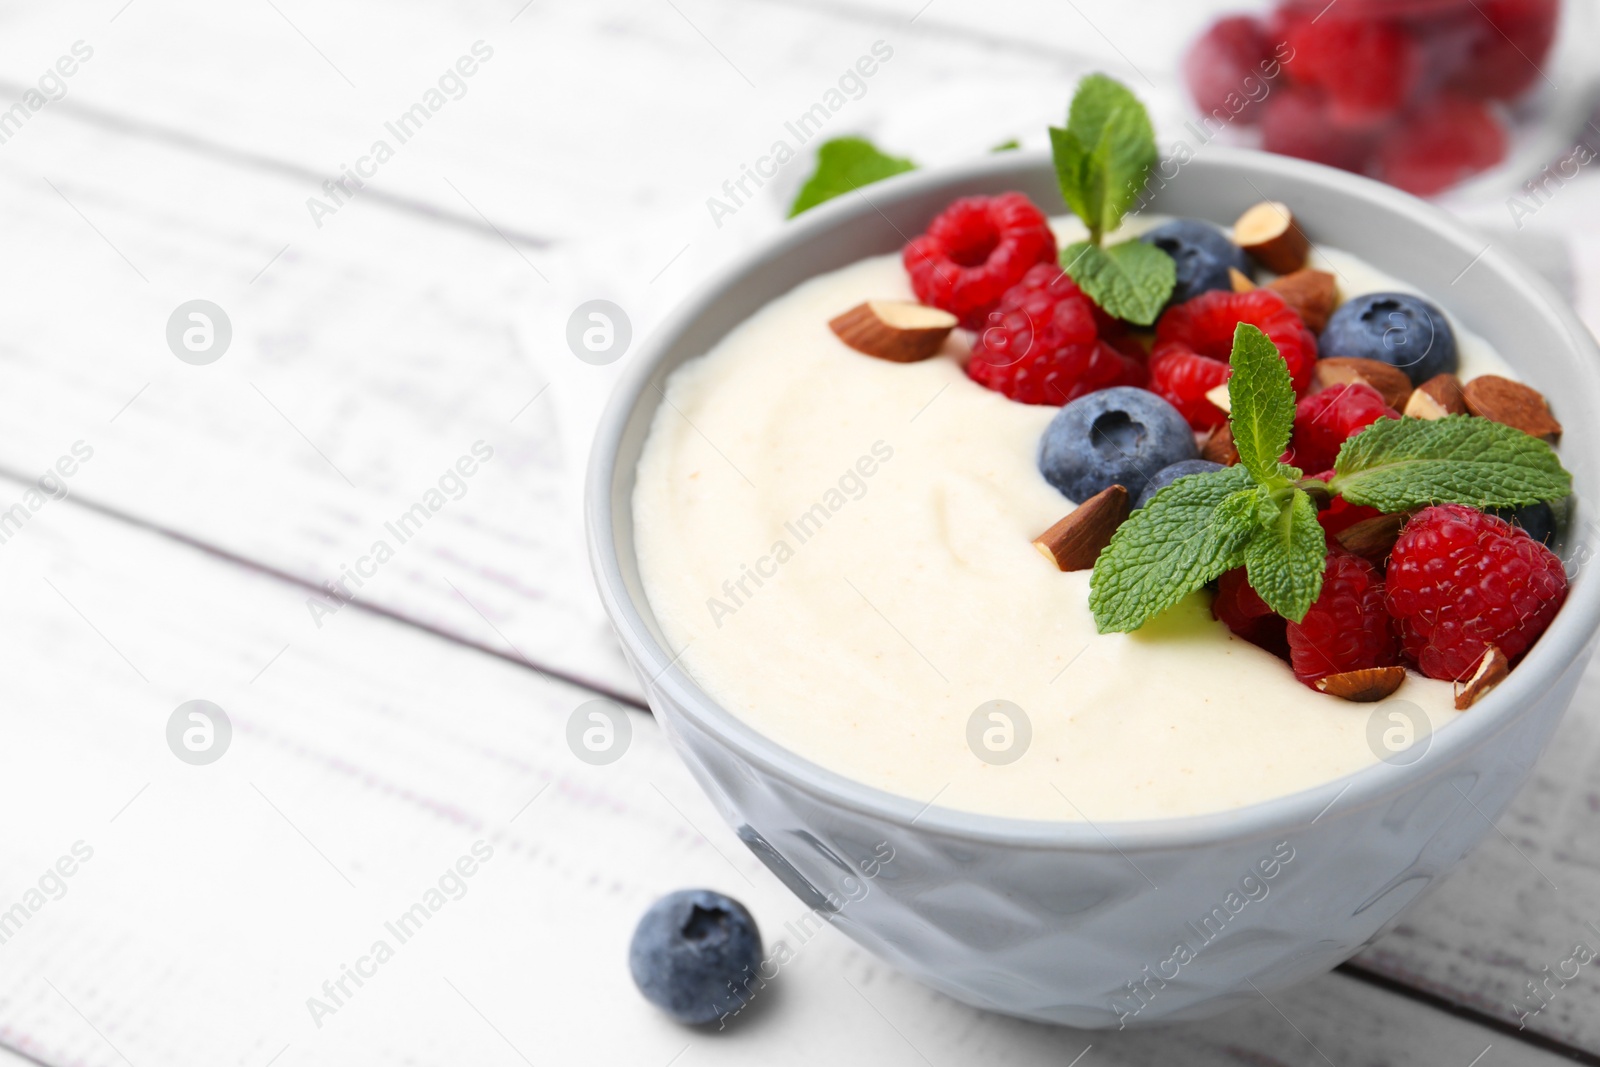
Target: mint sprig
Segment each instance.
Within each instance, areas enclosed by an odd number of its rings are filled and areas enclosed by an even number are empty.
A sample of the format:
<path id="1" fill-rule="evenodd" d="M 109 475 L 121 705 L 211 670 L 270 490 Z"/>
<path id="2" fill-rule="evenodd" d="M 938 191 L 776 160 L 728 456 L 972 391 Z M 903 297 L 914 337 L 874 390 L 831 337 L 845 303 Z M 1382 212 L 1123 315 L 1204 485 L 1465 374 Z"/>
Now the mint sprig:
<path id="1" fill-rule="evenodd" d="M 894 157 L 883 152 L 870 141 L 859 137 L 848 136 L 831 139 L 819 146 L 815 170 L 802 186 L 789 210 L 788 217 L 792 218 L 817 205 L 871 183 L 915 169 L 915 163 L 908 158 Z"/>
<path id="2" fill-rule="evenodd" d="M 1091 578 L 1090 606 L 1100 632 L 1132 632 L 1226 571 L 1243 565 L 1250 585 L 1276 613 L 1300 622 L 1321 591 L 1327 549 L 1314 498 L 1335 494 L 1391 514 L 1440 503 L 1462 503 L 1482 509 L 1519 506 L 1567 497 L 1572 480 L 1547 442 L 1485 418 L 1458 415 L 1431 421 L 1412 418 L 1379 421 L 1343 443 L 1331 482 L 1314 481 L 1281 460 L 1291 437 L 1296 400 L 1287 367 L 1270 339 L 1253 325 L 1237 325 L 1230 360 L 1230 423 L 1241 460 L 1237 466 L 1178 479 L 1128 517 L 1097 560 Z"/>
<path id="3" fill-rule="evenodd" d="M 1053 160 L 1064 202 L 1087 226 L 1090 240 L 1070 245 L 1060 253 L 1063 269 L 1087 295 L 1111 315 L 1142 325 L 1150 325 L 1175 286 L 1175 268 L 1170 255 L 1134 240 L 1103 249 L 1103 235 L 1116 229 L 1140 195 L 1159 156 L 1149 115 L 1131 90 L 1103 74 L 1085 76 L 1074 94 L 1065 128 L 1050 127 Z"/>

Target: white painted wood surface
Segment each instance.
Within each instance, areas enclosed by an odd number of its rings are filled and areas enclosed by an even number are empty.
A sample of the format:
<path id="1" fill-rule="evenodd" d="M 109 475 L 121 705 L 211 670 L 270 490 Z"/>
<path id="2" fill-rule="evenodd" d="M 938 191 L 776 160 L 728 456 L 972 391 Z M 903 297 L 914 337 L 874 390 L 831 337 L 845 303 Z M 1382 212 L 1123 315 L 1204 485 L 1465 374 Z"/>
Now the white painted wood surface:
<path id="1" fill-rule="evenodd" d="M 8 103 L 80 38 L 96 48 L 66 91 L 1 147 L 0 472 L 0 503 L 81 440 L 95 449 L 69 489 L 0 549 L 7 701 L 0 793 L 15 816 L 0 839 L 0 908 L 80 837 L 96 849 L 63 896 L 0 949 L 0 1041 L 49 1064 L 405 1062 L 694 1062 L 700 1060 L 1067 1063 L 1087 1046 L 1116 1062 L 1322 1062 L 1438 1063 L 1541 1062 L 1548 1055 L 1513 1038 L 1340 975 L 1206 1026 L 1118 1039 L 1037 1028 L 964 1010 L 887 972 L 828 930 L 775 985 L 769 1004 L 728 1035 L 685 1033 L 653 1016 L 630 989 L 620 957 L 635 915 L 660 891 L 706 882 L 746 898 L 770 931 L 800 910 L 720 824 L 641 715 L 630 755 L 609 769 L 578 764 L 560 741 L 567 714 L 591 694 L 463 646 L 464 641 L 624 693 L 635 693 L 589 590 L 573 503 L 590 422 L 615 370 L 578 364 L 561 339 L 571 307 L 594 296 L 619 301 L 642 334 L 699 279 L 774 228 L 808 164 L 794 163 L 719 229 L 703 203 L 879 38 L 897 53 L 827 132 L 866 132 L 930 164 L 962 157 L 1017 134 L 1035 142 L 1083 70 L 1102 66 L 1142 86 L 1167 130 L 1182 116 L 1170 79 L 1178 41 L 1204 16 L 1195 5 L 945 0 L 805 0 L 541 3 L 207 5 L 194 0 L 45 4 L 0 14 L 0 99 Z M 1600 916 L 1599 717 L 1592 680 L 1535 780 L 1482 848 L 1359 964 L 1513 1026 L 1525 981 L 1562 962 Z M 468 894 L 319 1030 L 303 1001 L 480 837 L 497 849 Z M 454 643 L 353 607 L 314 623 L 305 586 L 336 578 L 478 440 L 496 455 L 357 595 L 358 602 L 452 636 Z M 314 226 L 304 203 L 480 39 L 496 53 L 354 201 Z M 239 725 L 234 751 L 209 769 L 178 764 L 161 737 L 172 707 L 195 696 L 218 701 Z M 171 309 L 194 296 L 218 301 L 235 324 L 231 352 L 207 368 L 177 363 L 162 336 Z M 1527 1027 L 1600 1057 L 1600 972 L 1588 966 Z M 1600 181 L 1573 184 L 1508 242 L 1593 232 Z M 1600 323 L 1600 241 L 1571 240 L 1579 308 Z M 1504 230 L 1493 203 L 1473 220 Z"/>
<path id="2" fill-rule="evenodd" d="M 388 620 L 353 611 L 313 641 L 296 644 L 298 590 L 92 513 L 59 504 L 6 546 L 0 650 L 13 710 L 0 776 L 0 809 L 22 813 L 6 834 L 0 901 L 9 905 L 79 841 L 93 854 L 0 950 L 0 1038 L 46 1064 L 487 1063 L 738 1063 L 1068 1063 L 1092 1043 L 1097 1062 L 1298 1063 L 1467 1063 L 1492 1045 L 1499 1063 L 1547 1063 L 1553 1058 L 1502 1035 L 1337 975 L 1209 1023 L 1149 1033 L 1090 1034 L 1026 1024 L 960 1007 L 888 970 L 826 926 L 806 938 L 789 929 L 807 914 L 723 826 L 646 715 L 632 714 L 633 742 L 619 762 L 599 769 L 577 761 L 562 740 L 567 715 L 590 695 Z M 746 899 L 771 940 L 788 939 L 796 954 L 738 1025 L 721 1034 L 678 1029 L 639 1002 L 622 964 L 633 918 L 658 893 L 699 883 Z M 198 696 L 224 707 L 236 730 L 229 750 L 212 766 L 185 766 L 168 752 L 163 731 L 172 707 Z M 494 853 L 406 944 L 385 929 L 480 840 Z M 306 1003 L 382 938 L 395 954 L 317 1026 Z"/>

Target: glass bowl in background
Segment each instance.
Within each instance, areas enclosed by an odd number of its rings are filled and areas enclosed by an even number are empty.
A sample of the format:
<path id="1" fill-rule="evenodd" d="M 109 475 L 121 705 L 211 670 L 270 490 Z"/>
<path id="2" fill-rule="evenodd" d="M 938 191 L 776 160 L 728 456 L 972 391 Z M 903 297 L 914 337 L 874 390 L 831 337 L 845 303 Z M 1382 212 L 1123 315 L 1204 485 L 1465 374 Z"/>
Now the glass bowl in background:
<path id="1" fill-rule="evenodd" d="M 1184 80 L 1206 130 L 1227 140 L 1363 173 L 1421 196 L 1506 189 L 1574 149 L 1594 106 L 1600 76 L 1593 5 L 1579 0 L 1281 0 L 1267 7 L 1217 18 L 1189 47 L 1184 58 Z"/>

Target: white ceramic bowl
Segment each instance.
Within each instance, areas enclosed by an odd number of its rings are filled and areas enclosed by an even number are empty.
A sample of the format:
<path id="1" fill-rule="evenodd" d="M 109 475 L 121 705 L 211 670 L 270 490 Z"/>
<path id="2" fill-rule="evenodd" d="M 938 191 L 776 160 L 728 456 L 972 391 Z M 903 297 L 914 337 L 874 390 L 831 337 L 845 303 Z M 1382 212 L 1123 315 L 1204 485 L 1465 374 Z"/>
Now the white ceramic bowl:
<path id="1" fill-rule="evenodd" d="M 665 378 L 770 300 L 816 274 L 899 248 L 956 196 L 1020 189 L 1052 215 L 1063 210 L 1048 157 L 1008 152 L 956 169 L 905 175 L 809 212 L 690 300 L 644 344 L 602 421 L 591 462 L 586 510 L 590 551 L 600 595 L 659 721 L 699 782 L 743 840 L 798 896 L 875 954 L 955 998 L 994 1011 L 1085 1028 L 1199 1018 L 1326 971 L 1359 950 L 1481 838 L 1521 785 L 1574 694 L 1600 614 L 1600 582 L 1581 564 L 1596 547 L 1592 500 L 1600 500 L 1600 354 L 1592 338 L 1543 281 L 1438 210 L 1401 192 L 1342 172 L 1273 155 L 1208 148 L 1154 195 L 1151 211 L 1229 223 L 1249 204 L 1268 198 L 1291 203 L 1308 232 L 1421 289 L 1488 341 L 1553 402 L 1567 429 L 1560 453 L 1575 478 L 1577 504 L 1561 550 L 1577 572 L 1568 601 L 1552 626 L 1507 682 L 1432 740 L 1423 757 L 1407 764 L 1383 763 L 1303 792 L 1215 815 L 1101 824 L 1009 819 L 930 807 L 839 776 L 778 746 L 711 701 L 672 660 L 640 584 L 631 507 L 635 469 Z M 882 841 L 895 855 L 861 891 L 862 871 Z M 1260 875 L 1277 853 L 1280 862 L 1269 881 Z"/>

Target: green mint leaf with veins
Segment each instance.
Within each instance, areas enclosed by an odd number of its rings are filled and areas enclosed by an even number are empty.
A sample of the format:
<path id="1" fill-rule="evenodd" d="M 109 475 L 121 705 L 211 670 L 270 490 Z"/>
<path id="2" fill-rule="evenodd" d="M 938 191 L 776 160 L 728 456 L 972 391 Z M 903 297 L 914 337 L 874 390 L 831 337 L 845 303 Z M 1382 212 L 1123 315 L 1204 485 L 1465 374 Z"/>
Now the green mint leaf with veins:
<path id="1" fill-rule="evenodd" d="M 1289 444 L 1296 408 L 1295 393 L 1286 363 L 1271 340 L 1255 326 L 1241 322 L 1236 328 L 1230 362 L 1233 369 L 1228 385 L 1231 427 L 1241 463 L 1259 484 L 1287 484 L 1287 479 L 1280 471 L 1280 457 Z"/>
<path id="2" fill-rule="evenodd" d="M 1141 325 L 1152 325 L 1175 286 L 1175 263 L 1169 255 L 1155 246 L 1134 240 L 1103 248 L 1089 242 L 1076 242 L 1061 251 L 1062 268 L 1092 300 L 1111 315 Z"/>
<path id="3" fill-rule="evenodd" d="M 1187 476 L 1160 490 L 1144 507 L 1132 513 L 1098 557 L 1091 576 L 1090 604 L 1099 632 L 1131 632 L 1224 572 L 1243 563 L 1242 551 L 1258 529 L 1258 491 L 1248 471 L 1240 465 L 1223 470 Z"/>
<path id="4" fill-rule="evenodd" d="M 1243 551 L 1249 585 L 1275 612 L 1295 622 L 1301 621 L 1320 593 L 1326 564 L 1326 536 L 1318 519 L 1315 503 L 1304 490 L 1294 489 L 1273 500 L 1278 511 L 1266 525 L 1258 527 Z"/>
<path id="5" fill-rule="evenodd" d="M 1352 503 L 1367 505 L 1392 514 L 1438 503 L 1458 503 L 1480 508 L 1515 507 L 1565 498 L 1571 491 L 1571 477 L 1548 442 L 1486 418 L 1455 414 L 1436 420 L 1415 419 L 1381 420 L 1344 442 L 1337 459 L 1331 489 Z"/>
<path id="6" fill-rule="evenodd" d="M 868 184 L 915 169 L 915 165 L 910 159 L 895 157 L 885 154 L 869 141 L 859 137 L 841 137 L 824 142 L 818 149 L 816 169 L 803 185 L 789 211 L 788 217 L 792 218 L 806 210 Z"/>
<path id="7" fill-rule="evenodd" d="M 1063 198 L 1089 229 L 1091 244 L 1099 245 L 1104 234 L 1117 228 L 1129 208 L 1136 202 L 1159 156 L 1148 114 L 1136 96 L 1124 86 L 1105 75 L 1095 74 L 1083 78 L 1073 96 L 1066 127 L 1049 129 L 1055 166 Z"/>

